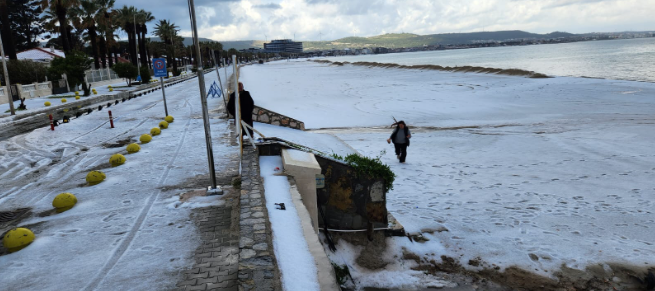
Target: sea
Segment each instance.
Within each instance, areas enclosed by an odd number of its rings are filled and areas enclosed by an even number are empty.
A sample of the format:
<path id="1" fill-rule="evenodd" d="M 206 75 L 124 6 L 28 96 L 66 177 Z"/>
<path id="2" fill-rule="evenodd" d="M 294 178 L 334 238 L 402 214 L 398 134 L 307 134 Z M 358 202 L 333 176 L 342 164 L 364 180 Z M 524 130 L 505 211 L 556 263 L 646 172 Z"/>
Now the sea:
<path id="1" fill-rule="evenodd" d="M 505 69 L 522 69 L 553 76 L 569 76 L 649 82 L 655 82 L 655 38 L 624 39 L 589 41 L 569 43 L 497 47 L 399 53 L 385 54 L 329 57 L 328 60 L 354 62 L 361 61 L 387 63 L 394 63 L 402 65 L 422 65 L 427 64 L 445 66 L 476 66 Z"/>

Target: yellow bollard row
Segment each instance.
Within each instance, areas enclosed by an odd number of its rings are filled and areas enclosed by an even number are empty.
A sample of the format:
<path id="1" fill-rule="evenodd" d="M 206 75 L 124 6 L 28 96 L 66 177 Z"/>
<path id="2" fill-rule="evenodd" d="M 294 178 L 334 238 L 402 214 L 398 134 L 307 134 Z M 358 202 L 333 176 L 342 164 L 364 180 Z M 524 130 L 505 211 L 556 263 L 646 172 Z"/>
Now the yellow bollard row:
<path id="1" fill-rule="evenodd" d="M 6 233 L 3 238 L 3 246 L 10 252 L 16 252 L 28 246 L 35 240 L 35 236 L 33 232 L 26 228 L 14 228 Z M 77 197 L 71 193 L 65 192 L 57 195 L 53 200 L 52 205 L 55 209 L 57 213 L 61 213 L 71 209 L 77 204 Z M 165 119 L 159 123 L 159 127 L 152 128 L 151 135 L 145 134 L 141 135 L 139 140 L 143 144 L 150 142 L 153 136 L 159 135 L 162 129 L 167 129 L 169 124 L 173 122 L 174 118 L 169 115 Z M 90 185 L 96 185 L 102 182 L 106 179 L 106 175 L 100 171 L 90 171 L 86 177 L 86 182 Z M 117 153 L 110 157 L 109 162 L 112 167 L 120 166 L 126 162 L 125 156 Z M 140 151 L 140 146 L 136 143 L 132 143 L 127 146 L 126 150 L 130 154 Z M 43 105 L 50 106 L 50 102 L 45 102 Z M 64 98 L 61 102 L 65 102 Z"/>

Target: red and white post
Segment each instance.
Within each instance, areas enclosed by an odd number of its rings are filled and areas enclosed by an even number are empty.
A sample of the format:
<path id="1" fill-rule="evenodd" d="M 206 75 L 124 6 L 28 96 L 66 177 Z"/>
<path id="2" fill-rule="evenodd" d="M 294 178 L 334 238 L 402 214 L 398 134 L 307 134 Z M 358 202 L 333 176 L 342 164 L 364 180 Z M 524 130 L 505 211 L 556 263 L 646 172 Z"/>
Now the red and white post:
<path id="1" fill-rule="evenodd" d="M 108 111 L 109 115 L 109 117 L 111 128 L 114 128 L 113 118 L 112 116 L 112 112 L 110 111 Z"/>
<path id="2" fill-rule="evenodd" d="M 55 129 L 53 120 L 53 116 L 51 113 L 49 116 L 50 122 L 50 126 L 52 131 L 56 130 Z"/>

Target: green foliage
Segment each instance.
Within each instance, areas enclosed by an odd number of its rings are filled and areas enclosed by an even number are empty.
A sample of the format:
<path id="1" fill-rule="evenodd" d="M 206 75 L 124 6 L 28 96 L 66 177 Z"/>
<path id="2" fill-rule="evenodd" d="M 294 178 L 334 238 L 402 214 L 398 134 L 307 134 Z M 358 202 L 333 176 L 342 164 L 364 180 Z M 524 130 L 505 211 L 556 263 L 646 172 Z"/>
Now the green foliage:
<path id="1" fill-rule="evenodd" d="M 340 266 L 334 263 L 332 263 L 333 268 L 334 268 L 337 281 L 339 285 L 342 285 L 346 283 L 347 279 L 351 276 L 347 265 Z"/>
<path id="2" fill-rule="evenodd" d="M 142 84 L 150 82 L 151 78 L 150 70 L 149 67 L 145 66 L 142 66 L 140 69 L 140 74 L 142 82 Z"/>
<path id="3" fill-rule="evenodd" d="M 80 85 L 84 83 L 85 71 L 89 69 L 92 62 L 92 60 L 88 58 L 86 54 L 78 51 L 71 51 L 67 53 L 65 58 L 55 58 L 51 63 L 48 73 L 52 75 L 60 76 L 65 73 L 67 77 L 70 86 L 73 87 Z"/>
<path id="4" fill-rule="evenodd" d="M 232 180 L 232 186 L 236 189 L 241 189 L 241 184 L 242 182 L 240 177 L 237 177 Z"/>
<path id="5" fill-rule="evenodd" d="M 131 81 L 137 77 L 138 75 L 138 71 L 137 67 L 130 63 L 116 63 L 112 68 L 117 75 L 122 78 L 126 78 L 128 86 L 131 86 Z"/>
<path id="6" fill-rule="evenodd" d="M 10 82 L 13 84 L 21 83 L 19 84 L 30 84 L 36 82 L 44 82 L 48 72 L 48 69 L 46 65 L 42 63 L 34 62 L 30 60 L 9 60 L 7 63 L 7 68 L 9 72 Z M 1 77 L 2 84 L 4 84 L 4 76 Z M 0 69 L 0 76 L 3 73 Z M 62 77 L 56 78 L 58 79 Z"/>
<path id="7" fill-rule="evenodd" d="M 381 162 L 381 156 L 374 158 L 365 157 L 355 154 L 351 154 L 345 157 L 340 156 L 335 153 L 331 155 L 332 158 L 346 162 L 349 166 L 353 167 L 358 175 L 364 175 L 373 178 L 382 178 L 385 182 L 384 186 L 385 192 L 393 189 L 393 183 L 395 179 L 395 174 L 391 170 L 389 166 Z"/>

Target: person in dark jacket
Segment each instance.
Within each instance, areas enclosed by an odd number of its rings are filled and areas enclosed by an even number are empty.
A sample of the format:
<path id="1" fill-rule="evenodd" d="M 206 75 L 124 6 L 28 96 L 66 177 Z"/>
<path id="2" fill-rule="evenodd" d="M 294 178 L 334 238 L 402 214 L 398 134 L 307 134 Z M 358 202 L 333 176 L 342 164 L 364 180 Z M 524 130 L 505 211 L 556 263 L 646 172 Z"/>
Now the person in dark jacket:
<path id="1" fill-rule="evenodd" d="M 395 152 L 400 163 L 404 163 L 407 155 L 407 148 L 410 144 L 411 133 L 409 129 L 406 125 L 402 120 L 395 123 L 396 127 L 390 137 L 387 141 L 389 143 L 394 142 Z"/>
<path id="2" fill-rule="evenodd" d="M 239 81 L 238 85 L 240 104 L 240 112 L 241 118 L 244 122 L 253 127 L 252 113 L 254 108 L 254 102 L 249 92 L 244 90 L 243 84 Z M 235 112 L 235 93 L 231 93 L 227 106 L 228 111 L 231 115 L 236 117 Z M 247 129 L 251 136 L 253 136 L 253 129 Z M 242 134 L 245 134 L 245 130 L 245 126 L 242 126 Z M 243 136 L 247 138 L 247 135 Z"/>

